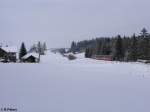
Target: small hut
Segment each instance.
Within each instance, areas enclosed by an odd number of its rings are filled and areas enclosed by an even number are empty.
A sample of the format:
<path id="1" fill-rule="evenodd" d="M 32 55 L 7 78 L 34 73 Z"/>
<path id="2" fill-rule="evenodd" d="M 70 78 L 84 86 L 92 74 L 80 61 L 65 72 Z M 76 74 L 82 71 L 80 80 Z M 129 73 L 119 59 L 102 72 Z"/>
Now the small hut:
<path id="1" fill-rule="evenodd" d="M 26 54 L 26 55 L 22 57 L 23 62 L 32 63 L 38 63 L 39 62 L 39 58 L 40 58 L 38 53 L 30 53 Z"/>

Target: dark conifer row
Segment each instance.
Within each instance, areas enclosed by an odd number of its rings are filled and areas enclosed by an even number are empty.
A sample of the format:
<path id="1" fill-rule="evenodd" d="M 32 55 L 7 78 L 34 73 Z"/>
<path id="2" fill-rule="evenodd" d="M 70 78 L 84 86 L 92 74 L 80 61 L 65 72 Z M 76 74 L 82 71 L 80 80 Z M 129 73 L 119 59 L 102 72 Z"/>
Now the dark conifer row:
<path id="1" fill-rule="evenodd" d="M 114 60 L 123 61 L 136 61 L 137 59 L 150 60 L 150 36 L 145 28 L 143 28 L 140 34 L 136 36 L 134 33 L 134 35 L 130 37 L 125 37 L 127 36 L 122 37 L 119 35 L 115 37 L 106 37 L 98 38 L 90 40 L 86 40 L 82 41 L 75 43 L 77 42 L 72 42 L 71 48 L 70 50 L 75 53 L 76 52 L 85 52 L 85 57 L 90 58 L 93 56 L 98 55 L 112 55 Z"/>

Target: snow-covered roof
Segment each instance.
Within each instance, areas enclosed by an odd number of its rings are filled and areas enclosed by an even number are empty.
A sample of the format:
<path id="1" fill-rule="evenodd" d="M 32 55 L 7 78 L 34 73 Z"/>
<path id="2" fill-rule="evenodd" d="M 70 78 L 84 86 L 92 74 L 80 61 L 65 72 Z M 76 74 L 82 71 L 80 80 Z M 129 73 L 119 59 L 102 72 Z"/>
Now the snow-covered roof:
<path id="1" fill-rule="evenodd" d="M 26 55 L 22 57 L 22 59 L 26 59 L 31 56 L 32 56 L 38 59 L 39 58 L 39 54 L 37 53 L 30 53 L 26 54 Z"/>
<path id="2" fill-rule="evenodd" d="M 1 49 L 5 50 L 3 51 L 10 52 L 17 53 L 17 47 L 13 47 L 15 46 L 11 47 L 1 47 Z"/>

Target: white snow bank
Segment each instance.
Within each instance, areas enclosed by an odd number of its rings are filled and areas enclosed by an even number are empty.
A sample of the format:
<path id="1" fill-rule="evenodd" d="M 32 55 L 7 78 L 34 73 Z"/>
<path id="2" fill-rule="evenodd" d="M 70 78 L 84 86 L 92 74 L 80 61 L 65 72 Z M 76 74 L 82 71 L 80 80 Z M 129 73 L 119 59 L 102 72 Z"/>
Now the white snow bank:
<path id="1" fill-rule="evenodd" d="M 7 52 L 12 52 L 17 53 L 18 49 L 17 51 L 17 47 L 13 46 L 9 47 L 2 47 L 0 48 Z"/>
<path id="2" fill-rule="evenodd" d="M 59 54 L 48 53 L 46 56 L 41 57 L 42 62 L 39 64 L 0 64 L 0 102 L 0 107 L 8 107 L 17 108 L 19 112 L 39 112 L 43 111 L 50 112 L 149 112 L 150 108 L 149 103 L 150 105 L 150 67 L 149 65 L 134 63 L 127 63 L 111 62 L 103 61 L 88 59 L 83 58 L 72 61 L 70 61 Z"/>

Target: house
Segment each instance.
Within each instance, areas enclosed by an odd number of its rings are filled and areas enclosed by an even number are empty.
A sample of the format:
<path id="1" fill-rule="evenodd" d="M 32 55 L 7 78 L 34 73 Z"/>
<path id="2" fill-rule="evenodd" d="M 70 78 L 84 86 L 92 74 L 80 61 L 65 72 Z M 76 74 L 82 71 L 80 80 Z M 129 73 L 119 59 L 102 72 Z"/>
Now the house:
<path id="1" fill-rule="evenodd" d="M 93 56 L 93 59 L 102 60 L 109 61 L 113 61 L 113 56 L 111 55 L 97 55 Z"/>
<path id="2" fill-rule="evenodd" d="M 34 63 L 40 62 L 39 61 L 40 58 L 38 53 L 29 53 L 27 54 L 26 55 L 22 57 L 23 62 Z"/>
<path id="3" fill-rule="evenodd" d="M 16 62 L 17 57 L 16 53 L 17 55 L 17 48 L 15 47 L 0 47 L 0 60 L 3 60 L 3 62 Z"/>

